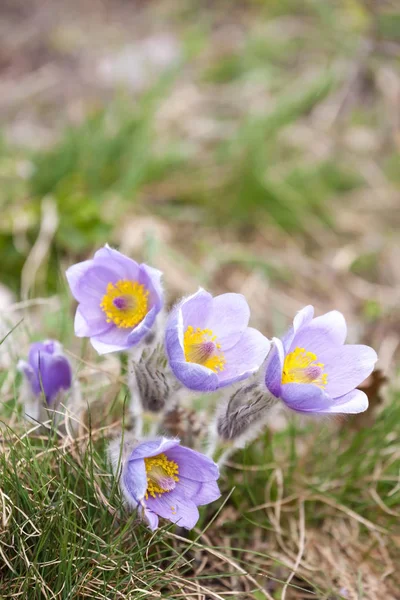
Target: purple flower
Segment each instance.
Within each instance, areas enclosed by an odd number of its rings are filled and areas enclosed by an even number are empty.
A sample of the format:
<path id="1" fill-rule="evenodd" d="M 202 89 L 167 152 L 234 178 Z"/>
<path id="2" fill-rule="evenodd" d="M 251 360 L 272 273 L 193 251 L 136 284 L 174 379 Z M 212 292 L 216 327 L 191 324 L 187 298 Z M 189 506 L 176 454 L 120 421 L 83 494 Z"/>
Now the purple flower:
<path id="1" fill-rule="evenodd" d="M 163 305 L 163 293 L 161 283 L 161 272 L 144 264 L 138 263 L 106 245 L 95 253 L 94 258 L 72 266 L 67 270 L 66 274 L 72 293 L 79 304 L 75 315 L 75 334 L 79 337 L 90 337 L 92 345 L 100 354 L 127 349 L 137 344 L 151 329 Z"/>
<path id="2" fill-rule="evenodd" d="M 45 340 L 47 341 L 34 343 L 31 345 L 28 357 L 28 362 L 21 360 L 18 364 L 18 368 L 24 376 L 34 397 L 39 397 L 43 393 L 48 406 L 52 405 L 61 390 L 67 390 L 71 388 L 72 380 L 72 374 L 70 362 L 63 353 L 61 344 L 53 340 Z"/>
<path id="3" fill-rule="evenodd" d="M 292 328 L 286 333 L 282 340 L 274 339 L 274 344 L 265 374 L 265 382 L 268 389 L 275 397 L 282 399 L 289 408 L 303 413 L 358 413 L 368 409 L 368 399 L 365 393 L 355 388 L 369 376 L 377 359 L 376 351 L 366 345 L 344 345 L 347 329 L 344 317 L 339 311 L 332 311 L 313 319 L 314 310 L 312 306 L 306 306 L 295 316 Z"/>
<path id="4" fill-rule="evenodd" d="M 198 506 L 207 504 L 219 498 L 221 494 L 216 481 L 219 476 L 218 466 L 209 458 L 200 453 L 186 447 L 182 447 L 177 439 L 158 438 L 154 440 L 141 442 L 131 451 L 124 463 L 120 482 L 123 493 L 131 507 L 138 508 L 153 531 L 158 527 L 158 517 L 163 517 L 187 529 L 193 529 L 199 518 Z"/>
<path id="5" fill-rule="evenodd" d="M 250 312 L 247 302 L 241 294 L 227 293 L 214 298 L 202 288 L 196 293 L 182 300 L 172 312 L 167 320 L 165 343 L 170 366 L 176 377 L 189 389 L 200 391 L 212 391 L 246 378 L 258 369 L 268 353 L 270 342 L 259 331 L 248 327 Z"/>

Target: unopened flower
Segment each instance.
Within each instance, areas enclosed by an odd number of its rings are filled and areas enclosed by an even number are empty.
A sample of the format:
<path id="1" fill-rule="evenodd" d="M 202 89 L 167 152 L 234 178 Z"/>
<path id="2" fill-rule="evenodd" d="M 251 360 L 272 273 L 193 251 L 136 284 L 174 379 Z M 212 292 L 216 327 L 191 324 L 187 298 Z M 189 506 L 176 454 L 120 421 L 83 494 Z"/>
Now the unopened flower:
<path id="1" fill-rule="evenodd" d="M 196 293 L 181 301 L 172 312 L 167 321 L 165 343 L 170 366 L 176 377 L 189 389 L 200 391 L 212 391 L 247 378 L 259 368 L 268 353 L 270 343 L 258 330 L 248 327 L 250 312 L 247 302 L 241 294 L 227 293 L 214 298 L 202 288 Z"/>
<path id="2" fill-rule="evenodd" d="M 34 398 L 38 398 L 43 395 L 45 399 L 47 406 L 53 406 L 57 397 L 61 391 L 70 389 L 72 382 L 72 374 L 70 362 L 63 353 L 61 344 L 53 340 L 45 340 L 47 341 L 33 343 L 30 348 L 27 362 L 22 360 L 19 361 L 18 368 L 22 373 L 29 388 L 30 393 Z"/>
<path id="3" fill-rule="evenodd" d="M 332 311 L 313 319 L 314 310 L 312 306 L 306 306 L 295 317 L 291 328 L 281 340 L 275 338 L 271 358 L 268 362 L 265 375 L 265 383 L 270 393 L 283 400 L 288 407 L 299 412 L 312 413 L 357 413 L 365 411 L 368 407 L 368 399 L 365 393 L 355 388 L 370 375 L 377 359 L 376 351 L 366 345 L 344 345 L 347 332 L 346 321 L 339 311 Z"/>
<path id="4" fill-rule="evenodd" d="M 187 529 L 193 529 L 199 518 L 198 506 L 212 502 L 220 497 L 220 492 L 216 482 L 219 476 L 218 466 L 210 459 L 198 452 L 180 445 L 179 440 L 164 437 L 135 444 L 126 443 L 127 452 L 122 452 L 122 470 L 119 483 L 124 496 L 131 509 L 136 507 L 153 531 L 158 527 L 159 517 L 165 518 Z M 119 447 L 112 443 L 109 448 L 114 470 L 118 462 Z"/>
<path id="5" fill-rule="evenodd" d="M 90 337 L 92 345 L 100 354 L 127 349 L 137 344 L 149 333 L 163 304 L 163 293 L 161 283 L 161 272 L 147 265 L 138 263 L 106 245 L 95 253 L 94 258 L 72 266 L 67 270 L 66 275 L 73 295 L 79 303 L 75 318 L 75 334 L 79 337 Z"/>

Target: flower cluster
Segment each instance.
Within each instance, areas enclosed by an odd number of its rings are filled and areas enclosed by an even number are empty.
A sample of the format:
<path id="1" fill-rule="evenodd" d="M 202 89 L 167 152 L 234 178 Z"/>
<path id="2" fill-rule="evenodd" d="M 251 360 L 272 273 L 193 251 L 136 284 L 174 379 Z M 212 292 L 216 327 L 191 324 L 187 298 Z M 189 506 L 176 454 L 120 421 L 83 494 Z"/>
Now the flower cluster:
<path id="1" fill-rule="evenodd" d="M 75 316 L 75 335 L 89 338 L 98 354 L 128 351 L 128 374 L 134 430 L 110 443 L 110 458 L 127 505 L 137 510 L 152 530 L 156 529 L 160 516 L 190 530 L 199 518 L 198 507 L 216 500 L 220 495 L 218 484 L 219 469 L 211 457 L 219 455 L 221 464 L 228 453 L 255 438 L 264 428 L 273 406 L 280 405 L 303 414 L 358 413 L 368 409 L 368 398 L 358 387 L 371 373 L 377 358 L 375 351 L 366 345 L 345 345 L 347 331 L 344 316 L 336 310 L 314 318 L 314 309 L 309 305 L 296 314 L 292 326 L 283 337 L 270 340 L 256 329 L 249 327 L 250 309 L 242 294 L 227 293 L 214 297 L 203 288 L 182 299 L 166 314 L 161 272 L 147 265 L 138 263 L 106 245 L 90 259 L 70 267 L 66 274 L 71 291 L 78 304 Z M 60 393 L 72 387 L 71 365 L 55 341 L 32 344 L 27 362 L 20 361 L 19 366 L 33 397 L 42 398 L 47 406 L 51 406 Z M 177 414 L 183 397 L 188 401 L 193 392 L 201 393 L 218 392 L 217 410 L 208 428 L 208 456 L 192 448 L 182 446 L 177 438 L 159 437 L 157 426 L 163 431 L 170 415 Z M 157 416 L 155 424 L 144 433 L 145 415 Z"/>

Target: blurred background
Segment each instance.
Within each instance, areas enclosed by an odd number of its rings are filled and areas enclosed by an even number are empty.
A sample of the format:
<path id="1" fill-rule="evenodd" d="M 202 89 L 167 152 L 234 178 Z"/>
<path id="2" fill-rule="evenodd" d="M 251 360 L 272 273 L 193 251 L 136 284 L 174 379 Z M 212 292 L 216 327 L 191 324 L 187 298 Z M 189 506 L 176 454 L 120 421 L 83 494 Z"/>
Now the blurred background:
<path id="1" fill-rule="evenodd" d="M 400 221 L 400 11 L 396 2 L 367 0 L 326 1 L 266 0 L 195 2 L 107 0 L 35 1 L 2 0 L 0 11 L 0 205 L 1 301 L 55 293 L 63 280 L 62 266 L 85 257 L 107 240 L 135 258 L 145 258 L 163 270 L 172 299 L 203 284 L 216 292 L 238 290 L 247 296 L 253 309 L 253 323 L 269 334 L 283 330 L 296 309 L 313 302 L 319 311 L 335 307 L 343 311 L 353 325 L 364 324 L 353 336 L 373 342 L 386 366 L 392 361 L 400 328 L 400 255 L 398 234 Z"/>

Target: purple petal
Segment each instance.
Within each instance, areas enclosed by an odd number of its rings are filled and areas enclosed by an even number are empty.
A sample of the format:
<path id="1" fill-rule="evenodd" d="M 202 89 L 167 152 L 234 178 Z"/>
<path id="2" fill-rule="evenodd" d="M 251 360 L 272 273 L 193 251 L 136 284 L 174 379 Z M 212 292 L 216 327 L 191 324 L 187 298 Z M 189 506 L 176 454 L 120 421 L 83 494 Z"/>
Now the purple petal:
<path id="1" fill-rule="evenodd" d="M 311 384 L 288 383 L 281 386 L 281 391 L 280 396 L 287 406 L 293 410 L 300 412 L 305 412 L 318 413 L 325 410 L 331 406 L 334 401 L 322 389 L 315 385 Z"/>
<path id="2" fill-rule="evenodd" d="M 178 306 L 178 310 L 180 310 L 182 314 L 182 318 L 183 330 L 186 331 L 187 327 L 190 326 L 202 329 L 206 328 L 208 319 L 211 312 L 213 299 L 211 295 L 200 287 L 199 290 L 194 294 L 184 299 Z"/>
<path id="3" fill-rule="evenodd" d="M 265 384 L 269 391 L 276 397 L 280 397 L 283 368 L 285 356 L 284 355 L 284 350 L 282 342 L 277 338 L 273 338 L 273 346 L 271 350 L 271 356 L 267 360 L 267 364 L 265 376 Z"/>
<path id="4" fill-rule="evenodd" d="M 147 486 L 147 478 L 145 464 L 143 458 L 139 458 L 135 460 L 131 459 L 125 463 L 122 474 L 121 481 L 121 486 L 125 496 L 131 506 L 135 506 L 140 503 L 146 494 Z"/>
<path id="5" fill-rule="evenodd" d="M 270 341 L 257 330 L 252 328 L 247 328 L 236 345 L 224 353 L 226 363 L 223 371 L 218 373 L 219 387 L 225 386 L 245 378 L 259 369 L 266 357 L 270 348 Z"/>
<path id="6" fill-rule="evenodd" d="M 87 260 L 73 265 L 67 269 L 66 274 L 67 280 L 70 287 L 72 293 L 75 299 L 79 301 L 78 294 L 79 294 L 78 289 L 79 283 L 82 278 L 85 274 L 88 269 L 93 265 L 93 260 Z"/>
<path id="7" fill-rule="evenodd" d="M 76 337 L 89 337 L 103 333 L 109 330 L 113 325 L 107 322 L 105 314 L 100 307 L 95 304 L 80 304 L 77 308 L 75 316 L 74 328 Z"/>
<path id="8" fill-rule="evenodd" d="M 338 398 L 334 398 L 334 403 L 325 410 L 322 410 L 319 412 L 326 413 L 357 414 L 365 411 L 368 407 L 368 398 L 366 394 L 360 390 L 356 389 Z"/>
<path id="9" fill-rule="evenodd" d="M 102 333 L 95 336 L 92 336 L 90 340 L 92 345 L 99 354 L 105 354 L 111 352 L 125 350 L 129 348 L 128 337 L 131 332 L 131 329 L 121 328 L 111 324 L 111 328 Z"/>
<path id="10" fill-rule="evenodd" d="M 130 332 L 127 338 L 127 342 L 130 347 L 140 342 L 142 338 L 148 334 L 154 324 L 157 315 L 157 311 L 155 305 L 146 315 L 142 321 Z"/>
<path id="11" fill-rule="evenodd" d="M 94 260 L 98 266 L 103 266 L 102 265 L 107 267 L 114 271 L 117 277 L 116 280 L 127 279 L 127 280 L 138 281 L 139 277 L 139 265 L 132 259 L 124 255 L 118 251 L 112 248 L 107 244 L 95 253 Z"/>
<path id="12" fill-rule="evenodd" d="M 27 361 L 20 360 L 17 366 L 18 370 L 22 373 L 28 382 L 32 391 L 33 395 L 38 396 L 41 392 L 41 388 L 39 380 L 37 375 L 37 371 L 34 370 L 31 365 L 26 362 Z"/>
<path id="13" fill-rule="evenodd" d="M 197 508 L 193 501 L 188 499 L 183 499 L 178 492 L 176 494 L 176 488 L 171 492 L 165 493 L 160 496 L 155 498 L 149 497 L 146 503 L 148 509 L 178 525 L 187 529 L 192 529 L 196 524 L 199 518 L 199 513 Z"/>
<path id="14" fill-rule="evenodd" d="M 51 404 L 60 390 L 67 390 L 71 387 L 72 379 L 71 367 L 67 358 L 61 355 L 54 355 L 42 352 L 37 355 L 37 366 L 31 365 L 35 371 L 38 378 L 39 388 L 44 393 L 47 403 Z"/>
<path id="15" fill-rule="evenodd" d="M 308 305 L 299 311 L 294 318 L 293 325 L 282 338 L 283 345 L 286 352 L 287 352 L 291 345 L 294 337 L 301 328 L 309 324 L 313 318 L 314 312 L 314 308 L 312 305 Z"/>
<path id="16" fill-rule="evenodd" d="M 149 306 L 154 307 L 157 314 L 163 305 L 163 290 L 161 281 L 162 277 L 162 272 L 145 264 L 141 264 L 138 281 L 141 284 L 149 291 Z"/>
<path id="17" fill-rule="evenodd" d="M 176 462 L 179 467 L 179 475 L 188 479 L 199 482 L 206 482 L 218 479 L 219 475 L 219 471 L 218 467 L 211 459 L 200 453 L 192 449 L 180 446 L 169 449 L 166 453 L 168 458 Z"/>
<path id="18" fill-rule="evenodd" d="M 188 388 L 194 391 L 199 391 L 210 392 L 217 389 L 219 383 L 217 374 L 210 369 L 196 363 L 182 362 L 170 362 L 170 367 L 174 374 L 180 382 Z"/>
<path id="19" fill-rule="evenodd" d="M 171 311 L 166 323 L 165 340 L 165 347 L 169 362 L 186 362 L 183 345 L 183 318 L 181 310 L 177 307 Z"/>
<path id="20" fill-rule="evenodd" d="M 346 338 L 347 332 L 346 322 L 342 313 L 336 311 L 332 311 L 312 320 L 309 324 L 305 326 L 295 335 L 291 345 L 290 352 L 296 347 L 304 348 L 314 353 L 319 357 L 320 353 L 325 351 L 333 346 L 340 346 L 344 344 Z"/>
<path id="21" fill-rule="evenodd" d="M 221 497 L 221 493 L 217 484 L 216 481 L 206 482 L 201 484 L 201 488 L 198 491 L 196 495 L 193 499 L 197 506 L 205 505 L 210 503 L 216 500 Z"/>
<path id="22" fill-rule="evenodd" d="M 318 360 L 325 365 L 324 369 L 328 376 L 328 382 L 325 389 L 328 394 L 335 398 L 346 394 L 351 391 L 366 379 L 371 373 L 377 360 L 377 354 L 372 348 L 362 345 L 345 345 L 338 348 L 334 348 L 325 352 L 318 356 Z"/>
<path id="23" fill-rule="evenodd" d="M 75 296 L 78 301 L 82 303 L 86 303 L 89 301 L 97 302 L 99 306 L 105 293 L 106 294 L 108 283 L 116 284 L 119 279 L 119 275 L 112 269 L 112 265 L 101 266 L 93 262 L 92 266 L 85 271 L 85 276 L 80 279 L 76 285 L 76 291 Z"/>
<path id="24" fill-rule="evenodd" d="M 233 347 L 241 338 L 247 328 L 250 316 L 250 310 L 244 295 L 233 293 L 226 293 L 213 298 L 211 310 L 206 325 L 207 328 L 212 330 L 213 334 L 217 337 L 217 341 L 221 344 L 223 350 L 226 351 Z"/>
<path id="25" fill-rule="evenodd" d="M 170 450 L 174 448 L 179 445 L 179 440 L 175 439 L 170 439 L 163 437 L 155 440 L 146 441 L 139 444 L 132 452 L 129 458 L 129 461 L 151 457 Z"/>
<path id="26" fill-rule="evenodd" d="M 145 509 L 143 512 L 143 517 L 149 526 L 149 528 L 153 531 L 157 529 L 159 524 L 159 519 L 157 515 L 153 512 L 151 510 Z"/>

